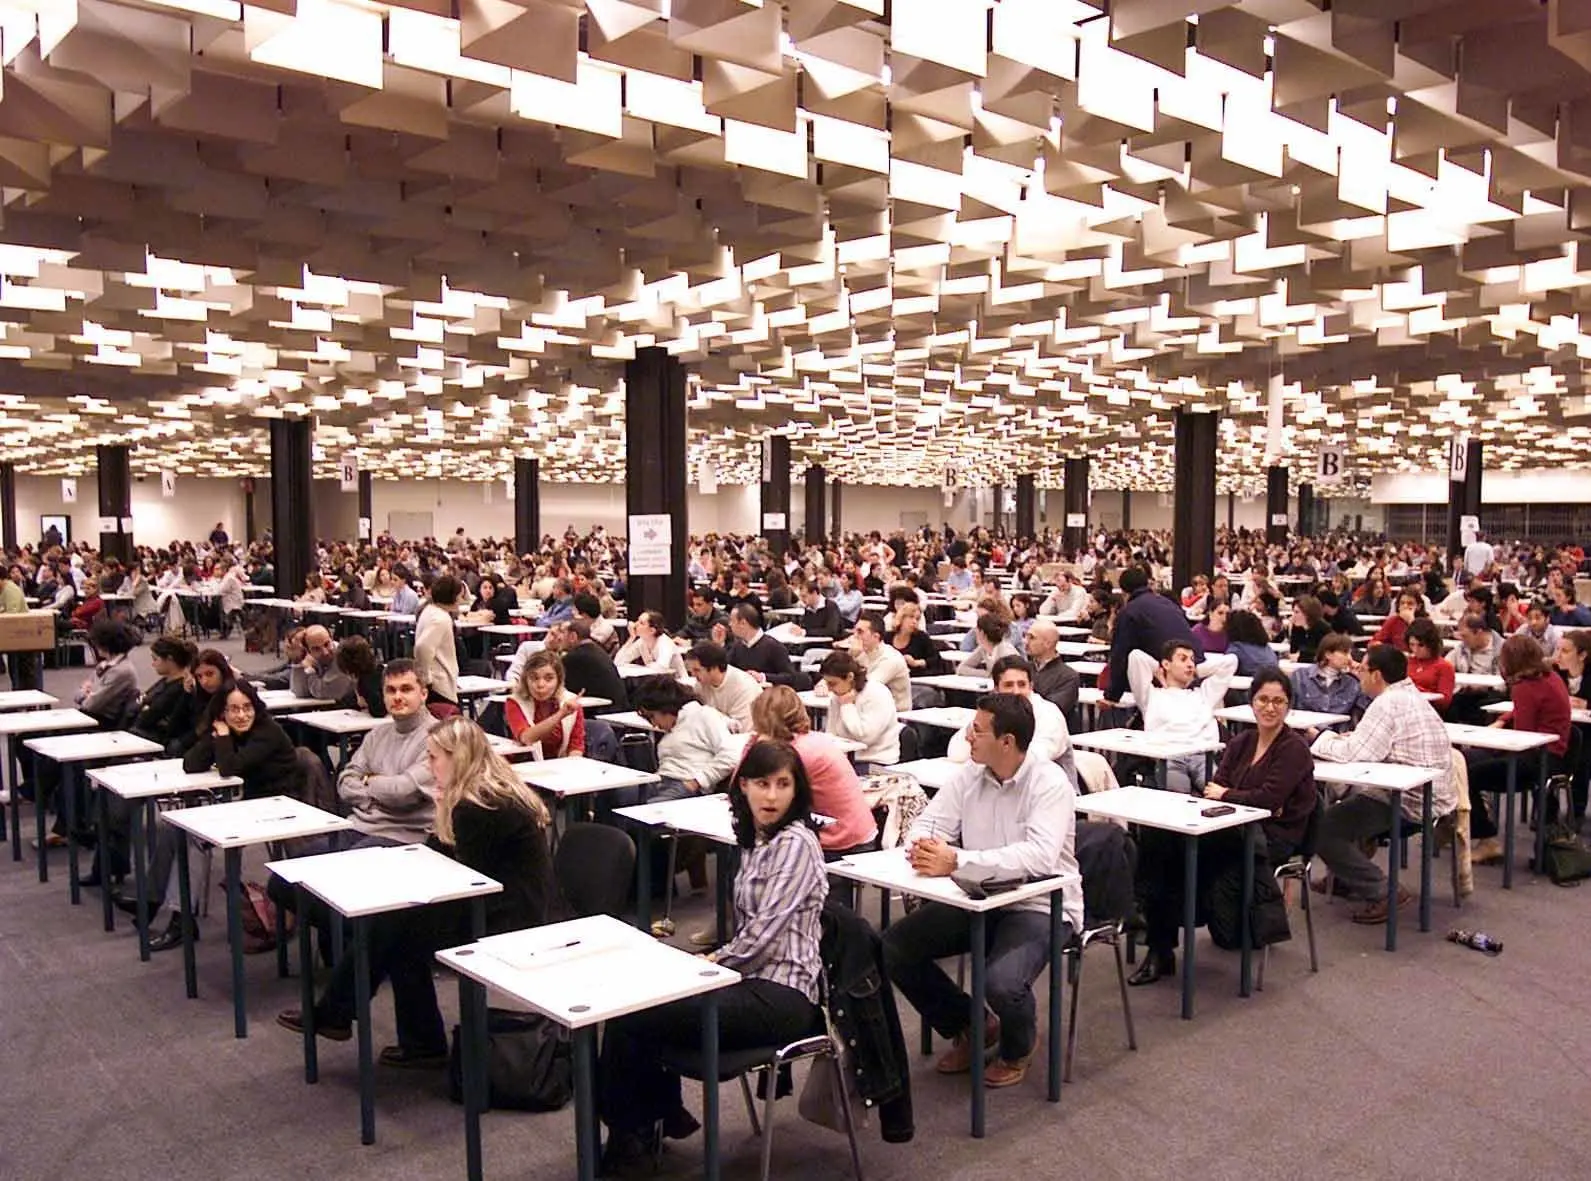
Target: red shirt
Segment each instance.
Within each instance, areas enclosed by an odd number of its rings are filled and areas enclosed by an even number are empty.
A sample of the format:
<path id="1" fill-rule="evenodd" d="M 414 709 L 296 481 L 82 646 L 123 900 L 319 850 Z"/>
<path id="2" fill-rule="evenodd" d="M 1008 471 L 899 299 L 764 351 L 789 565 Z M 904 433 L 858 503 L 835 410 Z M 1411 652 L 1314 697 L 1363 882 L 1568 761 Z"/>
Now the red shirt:
<path id="1" fill-rule="evenodd" d="M 573 715 L 567 748 L 563 747 L 563 730 L 561 725 L 553 728 L 540 744 L 542 758 L 553 758 L 585 753 L 585 734 L 583 710 L 578 708 Z M 543 722 L 553 714 L 559 706 L 557 700 L 533 701 L 533 718 L 528 721 L 518 700 L 511 696 L 505 705 L 505 721 L 510 734 L 519 742 L 519 737 L 531 724 Z"/>
<path id="2" fill-rule="evenodd" d="M 1421 692 L 1433 692 L 1441 695 L 1440 700 L 1432 703 L 1439 712 L 1450 706 L 1455 687 L 1455 671 L 1450 661 L 1440 657 L 1430 660 L 1421 660 L 1410 657 L 1407 663 L 1407 676 Z"/>
<path id="3" fill-rule="evenodd" d="M 1510 726 L 1515 730 L 1555 734 L 1557 738 L 1548 748 L 1551 753 L 1560 757 L 1567 754 L 1572 717 L 1570 701 L 1566 686 L 1558 676 L 1550 674 L 1519 680 L 1513 684 L 1511 692 L 1512 706 Z"/>
<path id="4" fill-rule="evenodd" d="M 1393 614 L 1386 619 L 1370 641 L 1373 644 L 1387 644 L 1404 653 L 1408 651 L 1407 638 L 1408 623 L 1399 615 Z"/>

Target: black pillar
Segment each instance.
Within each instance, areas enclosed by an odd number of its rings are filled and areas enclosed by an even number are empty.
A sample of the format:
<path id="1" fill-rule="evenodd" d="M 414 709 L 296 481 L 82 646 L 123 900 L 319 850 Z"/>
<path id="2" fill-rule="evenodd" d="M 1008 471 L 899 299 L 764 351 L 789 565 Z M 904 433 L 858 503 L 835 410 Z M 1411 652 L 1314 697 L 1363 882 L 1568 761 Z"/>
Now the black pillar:
<path id="1" fill-rule="evenodd" d="M 274 419 L 270 422 L 272 534 L 276 591 L 280 597 L 291 598 L 302 592 L 306 578 L 316 567 L 316 543 L 312 494 L 313 464 L 312 442 L 314 426 L 312 418 Z"/>
<path id="2" fill-rule="evenodd" d="M 772 435 L 763 440 L 763 478 L 761 486 L 761 531 L 769 549 L 772 568 L 782 568 L 785 554 L 789 543 L 789 517 L 791 501 L 790 474 L 790 438 L 783 435 Z"/>
<path id="3" fill-rule="evenodd" d="M 244 497 L 244 540 L 246 544 L 251 544 L 255 541 L 257 533 L 256 520 L 255 487 L 255 481 L 253 477 L 245 477 L 240 481 Z"/>
<path id="4" fill-rule="evenodd" d="M 672 565 L 668 574 L 631 576 L 628 580 L 628 614 L 633 619 L 646 610 L 659 610 L 671 626 L 680 626 L 684 620 L 688 537 L 686 434 L 687 381 L 683 364 L 661 348 L 644 348 L 625 364 L 626 398 L 626 508 L 630 516 L 662 514 L 669 515 Z M 630 539 L 632 558 L 637 539 Z"/>
<path id="5" fill-rule="evenodd" d="M 1266 522 L 1265 536 L 1267 544 L 1285 544 L 1288 536 L 1289 510 L 1288 468 L 1274 465 L 1267 468 Z"/>
<path id="6" fill-rule="evenodd" d="M 539 488 L 539 458 L 516 457 L 514 463 L 514 509 L 516 554 L 537 554 L 541 536 Z"/>
<path id="7" fill-rule="evenodd" d="M 1299 486 L 1297 511 L 1298 515 L 1297 532 L 1302 537 L 1308 537 L 1312 535 L 1314 530 L 1314 514 L 1315 506 L 1313 485 L 1306 483 Z"/>
<path id="8" fill-rule="evenodd" d="M 1005 488 L 1003 484 L 995 484 L 992 489 L 993 497 L 992 524 L 991 528 L 997 534 L 1000 530 L 1003 518 L 1003 509 Z"/>
<path id="9" fill-rule="evenodd" d="M 1123 488 L 1122 493 L 1122 532 L 1130 531 L 1131 525 L 1132 490 Z"/>
<path id="10" fill-rule="evenodd" d="M 15 468 L 13 463 L 0 463 L 0 544 L 5 550 L 15 552 L 18 548 L 18 527 L 16 503 Z"/>
<path id="11" fill-rule="evenodd" d="M 804 479 L 805 537 L 807 544 L 822 546 L 826 538 L 825 501 L 826 470 L 820 465 L 811 465 L 806 471 Z"/>
<path id="12" fill-rule="evenodd" d="M 1215 554 L 1214 523 L 1218 414 L 1177 410 L 1174 421 L 1175 457 L 1174 491 L 1173 588 L 1191 585 L 1193 574 L 1213 572 Z"/>
<path id="13" fill-rule="evenodd" d="M 357 503 L 356 541 L 374 541 L 373 503 L 373 477 L 370 472 L 361 470 L 358 474 L 357 491 Z"/>
<path id="14" fill-rule="evenodd" d="M 1065 459 L 1063 472 L 1064 488 L 1063 549 L 1074 556 L 1087 546 L 1089 493 L 1089 475 L 1090 461 L 1086 456 Z M 1123 529 L 1128 526 L 1128 493 L 1123 491 Z"/>
<path id="15" fill-rule="evenodd" d="M 836 478 L 830 482 L 830 507 L 832 527 L 830 533 L 830 540 L 837 545 L 844 537 L 842 522 L 842 494 L 843 486 L 842 481 Z"/>
<path id="16" fill-rule="evenodd" d="M 100 550 L 103 557 L 116 557 L 125 565 L 132 561 L 131 499 L 130 452 L 125 444 L 96 447 L 99 517 L 114 522 L 112 530 L 100 532 Z"/>
<path id="17" fill-rule="evenodd" d="M 1037 497 L 1036 476 L 1032 473 L 1017 475 L 1016 482 L 1015 534 L 1018 540 L 1035 538 L 1036 534 Z"/>
<path id="18" fill-rule="evenodd" d="M 1483 449 L 1481 440 L 1470 438 L 1461 447 L 1457 439 L 1451 443 L 1448 509 L 1448 552 L 1450 557 L 1460 556 L 1464 548 L 1460 519 L 1466 515 L 1480 516 Z"/>

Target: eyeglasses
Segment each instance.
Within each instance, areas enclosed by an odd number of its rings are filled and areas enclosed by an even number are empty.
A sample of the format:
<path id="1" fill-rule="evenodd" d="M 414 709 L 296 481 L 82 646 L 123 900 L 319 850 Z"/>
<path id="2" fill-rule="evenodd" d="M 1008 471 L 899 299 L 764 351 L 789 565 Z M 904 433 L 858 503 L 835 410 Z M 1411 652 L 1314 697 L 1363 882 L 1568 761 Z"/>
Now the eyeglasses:
<path id="1" fill-rule="evenodd" d="M 1274 708 L 1287 709 L 1289 705 L 1288 699 L 1278 696 L 1264 696 L 1252 698 L 1252 705 L 1257 708 Z"/>
<path id="2" fill-rule="evenodd" d="M 245 703 L 240 705 L 236 704 L 229 704 L 225 706 L 225 713 L 229 715 L 253 715 L 255 711 L 254 707 L 250 704 Z"/>

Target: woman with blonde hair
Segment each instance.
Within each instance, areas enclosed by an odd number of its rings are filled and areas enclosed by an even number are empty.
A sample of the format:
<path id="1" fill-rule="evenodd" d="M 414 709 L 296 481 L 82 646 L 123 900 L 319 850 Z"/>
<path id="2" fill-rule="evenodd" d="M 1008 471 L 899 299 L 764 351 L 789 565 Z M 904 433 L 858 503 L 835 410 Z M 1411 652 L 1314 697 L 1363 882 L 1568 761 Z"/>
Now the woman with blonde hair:
<path id="1" fill-rule="evenodd" d="M 825 855 L 839 856 L 872 842 L 877 834 L 876 821 L 863 796 L 858 776 L 840 745 L 829 734 L 813 731 L 810 717 L 795 691 L 788 686 L 769 686 L 753 703 L 750 710 L 754 733 L 752 744 L 762 738 L 788 743 L 797 751 L 811 785 L 814 811 L 835 821 L 818 832 Z"/>
<path id="2" fill-rule="evenodd" d="M 486 934 L 495 934 L 545 923 L 556 899 L 548 841 L 550 817 L 545 804 L 489 745 L 485 732 L 472 720 L 456 716 L 440 721 L 427 738 L 427 757 L 437 788 L 435 834 L 427 844 L 502 885 L 502 892 L 486 897 Z M 370 991 L 374 994 L 383 978 L 391 978 L 399 1044 L 382 1049 L 379 1062 L 392 1067 L 442 1069 L 447 1063 L 448 1044 L 431 973 L 434 952 L 482 935 L 471 927 L 469 902 L 453 902 L 379 915 L 370 919 Z M 355 1008 L 354 956 L 342 957 L 315 1008 L 315 1033 L 334 1041 L 350 1040 Z M 278 1014 L 278 1023 L 302 1035 L 302 1015 L 297 1009 Z"/>
<path id="3" fill-rule="evenodd" d="M 504 711 L 505 723 L 515 742 L 531 749 L 534 760 L 584 755 L 585 749 L 585 723 L 578 697 L 566 689 L 562 657 L 557 653 L 544 650 L 530 656 L 511 690 Z"/>

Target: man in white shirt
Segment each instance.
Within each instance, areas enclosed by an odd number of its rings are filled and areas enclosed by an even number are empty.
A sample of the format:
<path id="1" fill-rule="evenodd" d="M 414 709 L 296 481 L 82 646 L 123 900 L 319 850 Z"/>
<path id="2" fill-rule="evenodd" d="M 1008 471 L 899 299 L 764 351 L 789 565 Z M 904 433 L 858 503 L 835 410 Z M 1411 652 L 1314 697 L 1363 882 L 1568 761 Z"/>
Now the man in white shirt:
<path id="1" fill-rule="evenodd" d="M 858 620 L 853 633 L 853 654 L 865 670 L 869 681 L 882 684 L 890 690 L 898 713 L 912 709 L 910 673 L 903 656 L 892 646 L 883 643 L 883 637 L 875 621 L 865 616 Z"/>
<path id="2" fill-rule="evenodd" d="M 1470 577 L 1482 576 L 1495 560 L 1495 549 L 1484 537 L 1483 533 L 1477 532 L 1473 541 L 1465 547 L 1463 557 L 1464 570 Z"/>
<path id="3" fill-rule="evenodd" d="M 1004 879 L 1075 873 L 1075 791 L 1060 770 L 1031 749 L 1035 727 L 1031 698 L 992 693 L 980 699 L 972 731 L 970 764 L 957 772 L 913 824 L 906 842 L 910 864 L 922 876 L 945 877 L 960 871 L 991 872 Z M 1040 898 L 989 911 L 986 998 L 990 1013 L 975 1015 L 983 1024 L 985 1045 L 998 1044 L 998 1058 L 985 1072 L 985 1084 L 993 1089 L 1021 1083 L 1037 1041 L 1036 1006 L 1032 986 L 1049 959 L 1049 899 Z M 935 962 L 968 951 L 970 913 L 929 900 L 889 927 L 884 936 L 885 973 L 931 1026 L 954 1043 L 935 1065 L 940 1074 L 964 1073 L 971 1067 L 970 999 Z M 1083 920 L 1081 887 L 1063 886 L 1061 896 L 1067 940 Z"/>
<path id="4" fill-rule="evenodd" d="M 722 646 L 707 641 L 694 646 L 684 656 L 685 671 L 697 681 L 697 694 L 702 703 L 715 709 L 729 719 L 731 730 L 736 733 L 752 733 L 751 706 L 762 693 L 763 687 L 747 672 L 729 665 L 727 654 Z"/>
<path id="5" fill-rule="evenodd" d="M 1020 657 L 1006 657 L 999 661 L 991 672 L 995 693 L 1016 695 L 1028 699 L 1034 711 L 1035 731 L 1029 751 L 1059 765 L 1075 788 L 1076 771 L 1068 727 L 1064 716 L 1056 706 L 1033 691 L 1033 671 L 1030 664 Z M 964 763 L 971 759 L 972 726 L 956 732 L 950 741 L 946 756 L 953 762 Z"/>
<path id="6" fill-rule="evenodd" d="M 1192 647 L 1183 640 L 1168 640 L 1159 663 L 1142 650 L 1133 650 L 1128 657 L 1128 681 L 1143 719 L 1145 733 L 1158 737 L 1210 743 L 1212 749 L 1219 749 L 1220 737 L 1214 710 L 1222 706 L 1231 677 L 1237 672 L 1237 657 L 1226 653 L 1208 656 L 1203 665 L 1195 665 Z M 1159 761 L 1165 766 L 1165 786 L 1171 790 L 1195 794 L 1203 790 L 1208 766 L 1204 752 Z"/>

